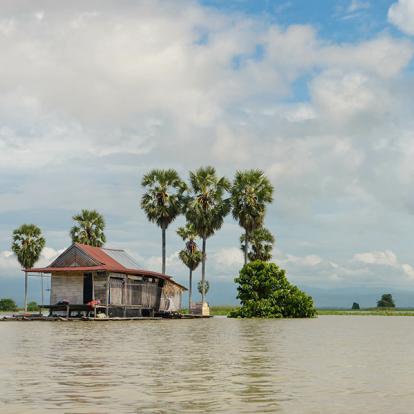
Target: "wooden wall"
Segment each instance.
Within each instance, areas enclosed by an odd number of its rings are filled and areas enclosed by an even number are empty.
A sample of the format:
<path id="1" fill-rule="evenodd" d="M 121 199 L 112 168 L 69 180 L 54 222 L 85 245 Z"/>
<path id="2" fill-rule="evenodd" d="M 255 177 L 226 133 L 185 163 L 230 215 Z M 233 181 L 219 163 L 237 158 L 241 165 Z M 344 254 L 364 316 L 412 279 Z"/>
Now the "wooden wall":
<path id="1" fill-rule="evenodd" d="M 50 303 L 55 304 L 61 301 L 67 301 L 72 304 L 83 304 L 83 273 L 79 274 L 69 273 L 58 273 L 52 274 L 51 279 L 51 294 Z"/>

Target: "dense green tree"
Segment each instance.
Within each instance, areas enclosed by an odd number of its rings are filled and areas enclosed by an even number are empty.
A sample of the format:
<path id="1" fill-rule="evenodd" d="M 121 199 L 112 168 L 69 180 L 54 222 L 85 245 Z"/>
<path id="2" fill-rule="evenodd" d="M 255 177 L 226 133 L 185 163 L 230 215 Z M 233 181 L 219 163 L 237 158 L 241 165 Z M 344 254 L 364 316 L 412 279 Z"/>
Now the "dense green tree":
<path id="1" fill-rule="evenodd" d="M 380 300 L 377 301 L 377 307 L 388 308 L 393 308 L 396 306 L 393 299 L 391 294 L 383 294 Z"/>
<path id="2" fill-rule="evenodd" d="M 360 305 L 358 303 L 354 302 L 352 306 L 352 310 L 360 310 Z"/>
<path id="3" fill-rule="evenodd" d="M 245 232 L 244 237 L 244 263 L 247 264 L 248 258 L 248 248 L 250 240 L 250 233 L 262 226 L 264 220 L 266 208 L 266 204 L 272 202 L 273 188 L 270 182 L 261 170 L 255 170 L 237 171 L 231 189 L 231 200 L 233 217 L 237 220 Z"/>
<path id="4" fill-rule="evenodd" d="M 246 234 L 242 234 L 240 238 L 241 249 L 244 253 L 248 249 L 248 257 L 250 261 L 260 260 L 263 261 L 270 261 L 272 257 L 272 253 L 273 245 L 275 241 L 274 237 L 269 230 L 263 227 L 259 227 L 250 233 L 248 233 L 248 247 L 246 247 L 245 238 L 246 240 Z"/>
<path id="5" fill-rule="evenodd" d="M 249 263 L 243 267 L 235 281 L 238 285 L 237 289 L 238 293 L 237 297 L 240 301 L 241 307 L 230 313 L 229 317 L 236 317 L 249 318 L 253 317 L 272 318 L 299 318 L 312 317 L 316 314 L 312 298 L 293 285 L 288 282 L 284 270 L 280 269 L 276 264 L 259 261 L 255 261 Z"/>
<path id="6" fill-rule="evenodd" d="M 199 250 L 195 240 L 197 239 L 198 235 L 194 228 L 192 224 L 187 223 L 186 227 L 181 227 L 177 230 L 177 234 L 182 238 L 185 243 L 185 248 L 179 252 L 179 256 L 182 262 L 188 267 L 189 271 L 189 312 L 191 311 L 192 303 L 192 274 L 194 270 L 198 267 L 202 259 L 202 252 Z"/>
<path id="7" fill-rule="evenodd" d="M 9 298 L 2 298 L 4 299 L 0 299 L 0 311 L 15 311 L 17 310 L 17 306 L 13 299 Z"/>
<path id="8" fill-rule="evenodd" d="M 186 188 L 185 184 L 180 178 L 177 172 L 172 169 L 162 170 L 158 169 L 154 169 L 143 176 L 141 184 L 146 190 L 141 199 L 141 207 L 144 211 L 149 221 L 157 224 L 162 229 L 162 273 L 165 274 L 166 270 L 166 231 L 171 222 L 175 220 L 178 215 L 182 213 L 183 205 L 183 193 Z"/>
<path id="9" fill-rule="evenodd" d="M 101 247 L 106 243 L 106 238 L 104 233 L 105 221 L 102 215 L 95 210 L 82 209 L 81 213 L 77 214 L 72 217 L 76 224 L 70 229 L 70 234 L 73 243 L 79 243 L 97 247 Z"/>
<path id="10" fill-rule="evenodd" d="M 230 182 L 224 177 L 218 177 L 214 167 L 208 166 L 190 173 L 190 186 L 189 193 L 186 204 L 186 209 L 185 213 L 187 221 L 193 225 L 199 236 L 202 240 L 202 275 L 201 280 L 204 287 L 205 276 L 206 254 L 206 240 L 222 227 L 225 216 L 230 212 L 230 200 L 224 198 L 225 194 L 230 188 Z M 205 291 L 203 290 L 201 295 L 203 303 L 205 299 Z"/>
<path id="11" fill-rule="evenodd" d="M 41 229 L 37 226 L 33 224 L 24 224 L 13 231 L 12 240 L 12 251 L 16 254 L 18 262 L 25 270 L 25 286 L 24 309 L 26 312 L 27 310 L 28 276 L 27 269 L 31 268 L 39 259 L 42 251 L 45 245 L 45 240 L 42 235 Z"/>
<path id="12" fill-rule="evenodd" d="M 37 311 L 39 310 L 39 306 L 36 301 L 32 301 L 28 303 L 28 308 L 27 306 L 28 311 L 34 312 L 32 311 Z"/>
<path id="13" fill-rule="evenodd" d="M 204 282 L 204 290 L 205 296 L 208 293 L 210 286 L 209 282 L 206 279 Z M 203 285 L 202 281 L 199 281 L 197 285 L 197 288 L 200 294 L 202 294 L 203 290 Z"/>

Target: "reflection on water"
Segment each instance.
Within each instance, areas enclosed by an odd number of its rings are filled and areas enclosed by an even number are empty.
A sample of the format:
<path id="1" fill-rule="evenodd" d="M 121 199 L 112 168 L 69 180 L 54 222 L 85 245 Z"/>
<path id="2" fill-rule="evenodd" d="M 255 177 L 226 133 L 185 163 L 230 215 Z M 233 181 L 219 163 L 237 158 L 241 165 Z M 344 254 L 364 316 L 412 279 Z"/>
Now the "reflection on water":
<path id="1" fill-rule="evenodd" d="M 338 413 L 352 412 L 377 413 L 390 412 L 394 414 L 412 412 L 414 401 L 414 317 L 366 317 L 326 316 L 311 320 L 232 320 L 226 319 L 105 322 L 29 322 L 0 322 L 0 412 L 9 414 L 54 412 L 71 413 Z"/>

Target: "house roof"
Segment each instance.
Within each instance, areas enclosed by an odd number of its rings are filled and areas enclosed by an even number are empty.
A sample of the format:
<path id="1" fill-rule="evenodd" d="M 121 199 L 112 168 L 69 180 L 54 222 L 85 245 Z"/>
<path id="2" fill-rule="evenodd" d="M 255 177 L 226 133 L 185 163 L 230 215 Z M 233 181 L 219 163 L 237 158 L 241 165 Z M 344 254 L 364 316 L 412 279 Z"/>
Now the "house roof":
<path id="1" fill-rule="evenodd" d="M 74 243 L 47 267 L 39 268 L 32 268 L 27 270 L 30 272 L 44 273 L 77 272 L 104 271 L 149 277 L 155 277 L 169 281 L 185 290 L 186 288 L 173 280 L 170 276 L 157 272 L 141 269 L 134 259 L 123 250 L 117 249 L 111 249 L 86 245 L 78 243 Z"/>

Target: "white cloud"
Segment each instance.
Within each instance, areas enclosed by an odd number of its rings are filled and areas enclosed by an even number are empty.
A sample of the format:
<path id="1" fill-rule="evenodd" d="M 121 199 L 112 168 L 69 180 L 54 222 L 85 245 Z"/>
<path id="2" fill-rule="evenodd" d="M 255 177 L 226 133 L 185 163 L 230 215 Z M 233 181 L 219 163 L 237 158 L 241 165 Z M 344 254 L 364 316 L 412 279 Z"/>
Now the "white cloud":
<path id="1" fill-rule="evenodd" d="M 244 261 L 243 260 L 243 254 L 239 248 L 234 247 L 230 248 L 222 249 L 216 252 L 211 255 L 211 259 L 214 263 L 214 266 L 222 272 L 226 273 L 229 271 L 238 272 L 243 265 Z"/>
<path id="2" fill-rule="evenodd" d="M 309 255 L 302 257 L 291 255 L 288 254 L 285 262 L 288 263 L 292 263 L 299 264 L 303 266 L 309 266 L 311 267 L 316 266 L 322 263 L 322 258 L 316 255 Z"/>
<path id="3" fill-rule="evenodd" d="M 388 11 L 388 17 L 389 21 L 399 28 L 402 31 L 410 35 L 414 34 L 414 0 L 399 0 L 391 5 Z"/>
<path id="4" fill-rule="evenodd" d="M 396 254 L 389 250 L 384 251 L 379 251 L 360 253 L 353 256 L 355 260 L 363 263 L 379 265 L 385 265 L 394 267 L 398 267 L 399 265 Z"/>
<path id="5" fill-rule="evenodd" d="M 81 208 L 97 208 L 107 216 L 109 245 L 135 246 L 146 268 L 161 269 L 158 243 L 148 241 L 157 230 L 149 225 L 138 206 L 141 173 L 153 167 L 175 167 L 185 177 L 189 169 L 208 164 L 216 165 L 220 173 L 231 177 L 235 169 L 264 168 L 276 188 L 275 203 L 269 208 L 268 225 L 282 235 L 279 242 L 290 255 L 289 267 L 295 275 L 316 281 L 375 280 L 374 264 L 325 256 L 326 248 L 341 240 L 341 253 L 352 257 L 355 251 L 365 252 L 380 237 L 402 257 L 409 257 L 406 251 L 409 244 L 406 213 L 414 211 L 414 200 L 411 189 L 414 170 L 412 75 L 406 70 L 413 58 L 413 42 L 383 33 L 349 43 L 321 36 L 314 26 L 293 24 L 282 27 L 262 18 L 224 12 L 192 2 L 170 1 L 142 2 L 98 2 L 93 7 L 80 0 L 61 5 L 50 2 L 22 7 L 16 1 L 1 6 L 0 45 L 5 65 L 0 65 L 0 187 L 2 198 L 0 213 L 9 215 L 0 224 L 2 234 L 9 234 L 20 220 L 39 219 L 52 246 L 69 244 L 66 219 Z M 240 231 L 236 226 L 208 242 L 208 268 L 212 275 L 235 276 L 242 261 L 237 240 Z M 168 262 L 171 273 L 188 274 L 174 253 Z M 368 2 L 347 2 L 354 13 Z M 400 11 L 411 3 L 400 1 L 389 10 Z M 177 240 L 170 239 L 168 251 L 180 250 Z M 408 266 L 391 269 L 398 273 L 411 274 Z M 305 243 L 312 243 L 312 252 L 300 251 Z M 50 208 L 59 216 L 53 221 L 48 217 Z M 349 229 L 358 229 L 362 235 L 357 237 Z M 9 243 L 3 235 L 3 251 Z M 1 258 L 10 267 L 10 258 Z M 377 273 L 378 280 L 388 280 Z"/>
<path id="6" fill-rule="evenodd" d="M 6 250 L 0 251 L 0 271 L 4 274 L 10 276 L 10 275 L 19 274 L 21 267 L 17 260 L 16 255 L 12 251 Z M 64 251 L 62 250 L 57 250 L 53 248 L 49 247 L 45 247 L 42 251 L 39 260 L 35 263 L 35 267 L 44 267 L 50 264 L 54 260 Z"/>
<path id="7" fill-rule="evenodd" d="M 410 279 L 414 279 L 414 269 L 411 265 L 407 264 L 403 264 L 402 267 L 402 268 L 404 272 Z"/>
<path id="8" fill-rule="evenodd" d="M 370 7 L 370 3 L 367 1 L 355 0 L 351 0 L 347 10 L 349 13 L 353 13 L 360 10 L 369 9 Z"/>

